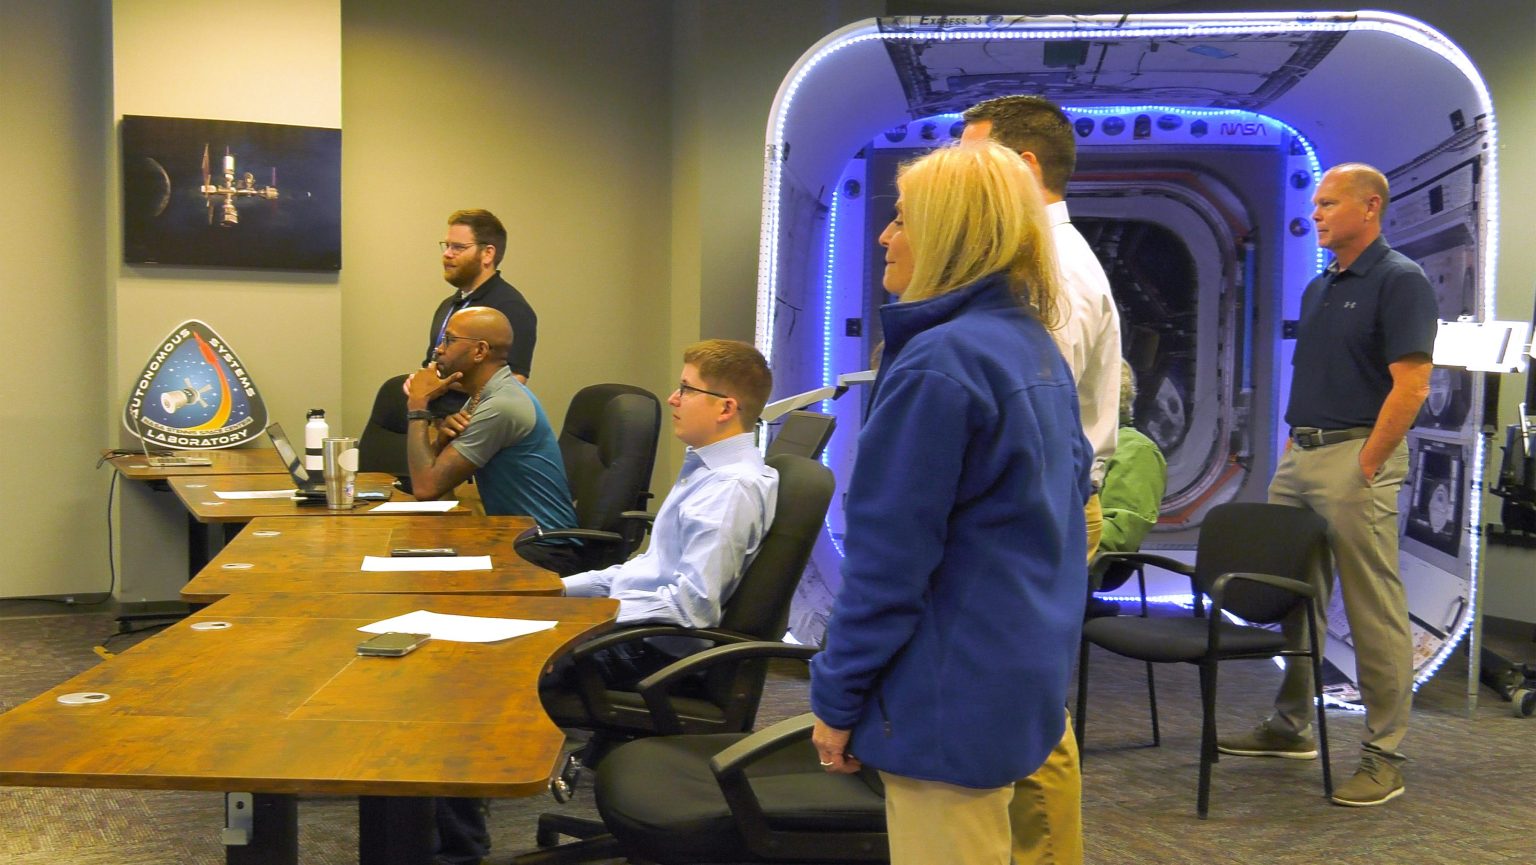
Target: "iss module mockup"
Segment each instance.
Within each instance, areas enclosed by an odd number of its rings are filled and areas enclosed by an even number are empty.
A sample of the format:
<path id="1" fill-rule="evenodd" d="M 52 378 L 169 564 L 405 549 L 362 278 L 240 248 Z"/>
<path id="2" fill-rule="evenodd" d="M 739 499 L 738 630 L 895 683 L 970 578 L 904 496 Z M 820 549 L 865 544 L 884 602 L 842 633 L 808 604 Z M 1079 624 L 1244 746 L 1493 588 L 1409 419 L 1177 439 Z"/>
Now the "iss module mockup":
<path id="1" fill-rule="evenodd" d="M 1384 12 L 1282 14 L 927 17 L 868 20 L 837 31 L 809 50 L 783 80 L 768 123 L 756 339 L 773 364 L 777 399 L 816 390 L 867 366 L 879 334 L 883 257 L 875 240 L 891 216 L 899 165 L 960 135 L 960 112 L 980 100 L 1013 93 L 1040 94 L 1060 104 L 1075 124 L 1080 158 L 1067 195 L 1073 220 L 1105 266 L 1122 318 L 1123 349 L 1138 376 L 1137 424 L 1168 456 L 1168 481 L 1161 522 L 1145 546 L 1165 551 L 1191 550 L 1204 513 L 1227 501 L 1263 501 L 1288 431 L 1283 418 L 1302 288 L 1330 259 L 1317 245 L 1310 202 L 1323 167 L 1350 160 L 1371 163 L 1387 173 L 1393 194 L 1384 229 L 1389 244 L 1421 263 L 1438 293 L 1441 319 L 1491 317 L 1497 220 L 1494 112 L 1485 84 L 1462 50 L 1423 23 Z M 1482 379 L 1464 370 L 1436 369 L 1430 395 L 1408 439 L 1412 467 L 1400 499 L 1401 569 L 1409 594 L 1420 683 L 1444 661 L 1472 620 L 1483 457 Z M 797 599 L 790 630 L 802 642 L 819 642 L 837 586 L 844 524 L 839 495 Z M 857 388 L 810 407 L 836 415 L 836 430 L 824 458 L 846 490 L 868 391 Z M 1357 700 L 1350 630 L 1336 591 L 1329 621 L 1330 695 L 1346 704 Z M 1188 583 L 1168 581 L 1165 594 L 1188 601 Z"/>

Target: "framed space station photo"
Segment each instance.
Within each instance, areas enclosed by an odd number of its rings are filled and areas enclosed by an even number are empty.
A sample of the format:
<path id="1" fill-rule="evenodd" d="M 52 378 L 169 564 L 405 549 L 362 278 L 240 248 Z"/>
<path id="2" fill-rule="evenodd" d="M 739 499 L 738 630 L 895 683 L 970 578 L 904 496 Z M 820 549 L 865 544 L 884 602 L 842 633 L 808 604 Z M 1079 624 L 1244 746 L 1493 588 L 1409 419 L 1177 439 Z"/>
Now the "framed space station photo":
<path id="1" fill-rule="evenodd" d="M 124 223 L 124 261 L 132 263 L 339 271 L 340 265 L 340 129 L 246 122 L 125 115 L 121 122 Z"/>

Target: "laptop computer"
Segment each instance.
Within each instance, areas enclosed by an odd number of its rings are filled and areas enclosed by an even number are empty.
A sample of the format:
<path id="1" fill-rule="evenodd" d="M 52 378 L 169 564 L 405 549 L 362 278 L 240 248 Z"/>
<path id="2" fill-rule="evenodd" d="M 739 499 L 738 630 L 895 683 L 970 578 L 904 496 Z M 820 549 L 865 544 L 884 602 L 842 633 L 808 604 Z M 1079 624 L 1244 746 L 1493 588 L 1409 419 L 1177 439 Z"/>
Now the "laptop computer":
<path id="1" fill-rule="evenodd" d="M 203 457 L 191 457 L 168 455 L 151 455 L 147 446 L 147 439 L 143 433 L 142 419 L 136 419 L 139 426 L 139 435 L 146 463 L 150 467 L 160 468 L 177 467 L 189 467 L 212 466 L 211 459 Z"/>
<path id="2" fill-rule="evenodd" d="M 297 488 L 299 497 L 308 498 L 323 498 L 325 494 L 324 478 L 311 476 L 303 466 L 300 455 L 292 445 L 279 423 L 274 422 L 265 428 L 267 433 Z"/>

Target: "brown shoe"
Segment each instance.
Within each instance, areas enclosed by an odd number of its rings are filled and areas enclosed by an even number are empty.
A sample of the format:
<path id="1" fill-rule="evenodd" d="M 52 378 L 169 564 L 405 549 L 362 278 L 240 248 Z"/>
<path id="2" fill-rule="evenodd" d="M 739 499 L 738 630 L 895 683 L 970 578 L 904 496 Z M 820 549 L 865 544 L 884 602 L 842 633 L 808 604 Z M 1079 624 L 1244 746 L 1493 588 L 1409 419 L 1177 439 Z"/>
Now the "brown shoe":
<path id="1" fill-rule="evenodd" d="M 1277 757 L 1289 759 L 1308 760 L 1317 758 L 1318 751 L 1311 737 L 1287 733 L 1273 729 L 1266 723 L 1261 723 L 1249 733 L 1218 739 L 1218 750 L 1224 754 L 1253 757 Z"/>
<path id="2" fill-rule="evenodd" d="M 1399 769 L 1390 760 L 1371 751 L 1365 751 L 1362 756 L 1361 765 L 1352 778 L 1336 789 L 1330 800 L 1335 804 L 1352 807 L 1367 807 L 1381 805 L 1401 795 L 1405 789 L 1404 779 Z"/>

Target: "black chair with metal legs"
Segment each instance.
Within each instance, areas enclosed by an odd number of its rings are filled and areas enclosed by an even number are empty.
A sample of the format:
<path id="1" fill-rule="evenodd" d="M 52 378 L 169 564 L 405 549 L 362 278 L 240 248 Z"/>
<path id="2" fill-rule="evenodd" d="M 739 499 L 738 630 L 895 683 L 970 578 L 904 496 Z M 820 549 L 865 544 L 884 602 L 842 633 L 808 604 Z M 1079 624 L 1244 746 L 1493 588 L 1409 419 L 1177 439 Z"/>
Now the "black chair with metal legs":
<path id="1" fill-rule="evenodd" d="M 1078 692 L 1074 726 L 1081 748 L 1085 737 L 1090 644 L 1149 664 L 1149 694 L 1152 699 L 1154 746 L 1159 743 L 1150 664 L 1182 662 L 1199 666 L 1202 703 L 1202 729 L 1197 812 L 1202 819 L 1208 814 L 1211 765 L 1217 761 L 1215 711 L 1218 663 L 1225 660 L 1306 657 L 1312 666 L 1325 797 L 1332 793 L 1322 689 L 1318 596 L 1307 576 L 1325 556 L 1326 521 L 1312 511 L 1281 505 L 1233 502 L 1211 509 L 1200 529 L 1195 566 L 1144 553 L 1107 554 L 1100 558 L 1156 566 L 1191 577 L 1197 595 L 1193 614 L 1168 617 L 1149 616 L 1145 604 L 1142 615 L 1096 618 L 1085 621 L 1080 649 Z M 1288 616 L 1300 614 L 1308 621 L 1309 645 L 1305 650 L 1288 650 L 1281 632 L 1257 625 L 1276 625 Z M 1229 621 L 1229 613 L 1246 624 Z M 1207 616 L 1202 598 L 1209 600 Z"/>

